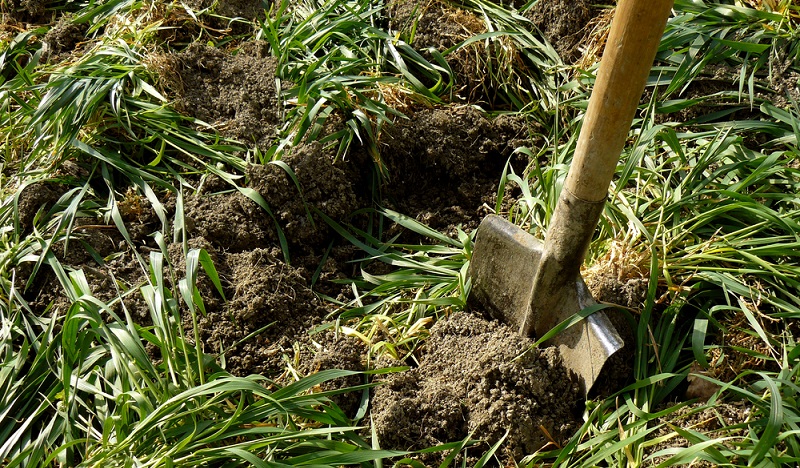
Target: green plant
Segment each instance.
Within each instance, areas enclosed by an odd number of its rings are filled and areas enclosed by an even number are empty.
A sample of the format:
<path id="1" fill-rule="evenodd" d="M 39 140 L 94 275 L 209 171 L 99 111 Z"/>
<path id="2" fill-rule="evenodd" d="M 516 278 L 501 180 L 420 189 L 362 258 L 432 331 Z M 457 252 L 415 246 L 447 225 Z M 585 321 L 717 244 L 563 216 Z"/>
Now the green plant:
<path id="1" fill-rule="evenodd" d="M 288 104 L 282 144 L 274 150 L 287 145 L 295 145 L 305 140 L 318 140 L 327 118 L 337 111 L 345 118 L 344 128 L 320 137 L 323 143 L 339 143 L 338 155 L 344 154 L 355 138 L 365 145 L 376 162 L 380 164 L 379 140 L 381 127 L 403 113 L 386 102 L 392 99 L 438 102 L 450 85 L 450 73 L 446 63 L 438 54 L 433 53 L 436 63 L 431 63 L 409 46 L 377 26 L 382 20 L 383 9 L 368 2 L 348 0 L 309 0 L 293 4 L 283 0 L 270 14 L 256 37 L 268 41 L 272 53 L 278 60 L 278 78 L 291 85 L 281 94 Z"/>
<path id="2" fill-rule="evenodd" d="M 466 276 L 472 249 L 472 236 L 459 231 L 459 239 L 452 239 L 406 216 L 388 209 L 377 212 L 388 221 L 396 223 L 433 243 L 427 244 L 396 244 L 396 238 L 385 242 L 380 240 L 381 234 L 375 236 L 351 226 L 347 229 L 319 212 L 320 216 L 342 236 L 367 254 L 359 278 L 345 281 L 352 288 L 355 299 L 347 303 L 339 303 L 340 309 L 333 313 L 344 332 L 360 339 L 370 347 L 370 355 L 377 357 L 385 354 L 399 361 L 412 356 L 417 344 L 426 337 L 429 326 L 443 314 L 464 309 L 470 285 Z M 397 268 L 390 273 L 378 275 L 369 274 L 366 268 L 373 262 L 381 262 Z"/>

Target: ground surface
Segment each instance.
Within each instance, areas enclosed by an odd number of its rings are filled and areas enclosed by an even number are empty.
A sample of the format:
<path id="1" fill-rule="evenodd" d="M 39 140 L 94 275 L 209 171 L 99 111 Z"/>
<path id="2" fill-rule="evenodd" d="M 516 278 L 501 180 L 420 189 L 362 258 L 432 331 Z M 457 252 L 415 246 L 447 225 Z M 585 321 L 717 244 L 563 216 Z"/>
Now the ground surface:
<path id="1" fill-rule="evenodd" d="M 446 234 L 455 235 L 458 227 L 470 233 L 495 204 L 498 181 L 508 161 L 520 173 L 531 161 L 513 151 L 520 146 L 535 148 L 544 144 L 535 126 L 518 117 L 490 118 L 469 105 L 431 106 L 414 105 L 382 135 L 381 157 L 390 176 L 377 190 L 366 151 L 356 147 L 345 160 L 312 141 L 292 149 L 282 159 L 297 177 L 297 184 L 281 166 L 250 164 L 243 185 L 257 191 L 272 208 L 273 220 L 256 203 L 213 176 L 191 182 L 201 189 L 183 202 L 190 247 L 207 250 L 223 280 L 225 301 L 205 276 L 199 283 L 208 313 L 199 322 L 200 338 L 207 353 L 224 356 L 226 369 L 237 375 L 260 373 L 281 381 L 289 364 L 301 373 L 327 368 L 365 369 L 367 346 L 354 338 L 309 333 L 330 320 L 335 307 L 316 294 L 349 299 L 350 291 L 331 281 L 354 276 L 356 265 L 347 262 L 361 257 L 308 206 L 339 222 L 365 223 L 350 214 L 377 201 Z M 386 376 L 371 396 L 371 414 L 382 448 L 417 449 L 474 435 L 490 445 L 508 433 L 503 456 L 518 459 L 551 444 L 561 445 L 579 425 L 580 398 L 575 383 L 552 349 L 530 349 L 531 342 L 503 325 L 465 312 L 442 319 L 431 331 L 431 337 L 406 364 L 413 364 L 410 370 Z M 224 135 L 267 149 L 273 140 L 283 112 L 276 87 L 275 60 L 267 54 L 264 42 L 249 41 L 232 48 L 216 48 L 189 40 L 184 48 L 162 51 L 161 62 L 169 66 L 162 79 L 177 110 L 204 121 Z M 68 267 L 85 269 L 94 294 L 109 299 L 116 295 L 115 283 L 129 291 L 143 283 L 144 274 L 134 254 L 113 230 L 90 227 L 76 229 L 81 240 L 55 250 Z M 482 23 L 470 14 L 439 2 L 392 1 L 390 24 L 401 30 L 417 7 L 425 7 L 413 46 L 443 49 L 481 31 Z M 591 2 L 541 2 L 529 15 L 569 64 L 581 58 L 580 44 L 599 11 Z M 597 297 L 633 309 L 641 306 L 648 285 L 642 275 L 631 278 L 599 274 L 588 279 Z M 151 235 L 161 227 L 158 217 L 145 199 L 133 194 L 124 201 L 123 217 L 142 256 L 157 247 Z M 21 228 L 30 233 L 36 212 L 53 204 L 67 189 L 52 183 L 29 186 L 19 199 Z M 59 19 L 44 39 L 48 44 L 50 61 L 81 53 L 83 28 Z M 39 312 L 63 302 L 54 276 L 43 272 L 26 294 Z M 470 73 L 470 57 L 462 57 L 455 68 L 464 101 L 490 102 L 481 77 Z M 222 16 L 255 19 L 264 14 L 259 2 L 220 2 L 216 12 Z M 24 1 L 15 21 L 42 21 L 41 4 Z M 122 301 L 134 317 L 147 321 L 147 306 L 134 294 Z M 276 223 L 287 236 L 291 258 L 289 264 L 281 253 Z M 170 245 L 173 266 L 180 276 L 182 246 Z M 90 252 L 105 256 L 122 251 L 100 271 Z M 354 414 L 361 396 L 343 398 L 339 403 Z M 160 194 L 170 217 L 178 210 L 173 196 Z M 184 40 L 193 36 L 176 29 L 175 36 Z M 736 409 L 725 407 L 719 410 L 729 418 Z M 194 2 L 192 7 L 207 7 L 209 2 Z M 212 27 L 226 27 L 214 19 Z"/>

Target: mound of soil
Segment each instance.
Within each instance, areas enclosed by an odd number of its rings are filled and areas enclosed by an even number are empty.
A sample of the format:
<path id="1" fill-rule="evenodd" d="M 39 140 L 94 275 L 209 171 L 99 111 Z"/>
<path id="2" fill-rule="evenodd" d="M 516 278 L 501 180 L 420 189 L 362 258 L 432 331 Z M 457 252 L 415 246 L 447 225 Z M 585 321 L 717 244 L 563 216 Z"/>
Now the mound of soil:
<path id="1" fill-rule="evenodd" d="M 190 0 L 186 2 L 189 7 L 197 11 L 212 8 L 215 15 L 222 16 L 219 20 L 239 18 L 251 21 L 257 19 L 264 19 L 266 15 L 266 10 L 272 2 L 263 0 Z"/>
<path id="2" fill-rule="evenodd" d="M 237 191 L 220 194 L 201 194 L 187 198 L 185 202 L 185 211 L 187 230 L 192 237 L 199 236 L 209 240 L 216 248 L 232 252 L 240 252 L 257 248 L 265 248 L 275 244 L 277 237 L 274 226 L 266 212 L 255 202 Z"/>
<path id="3" fill-rule="evenodd" d="M 276 60 L 268 54 L 267 43 L 255 41 L 242 44 L 240 48 L 228 52 L 195 42 L 176 56 L 180 65 L 178 72 L 179 83 L 171 83 L 171 88 L 178 90 L 176 109 L 211 124 L 224 135 L 249 143 L 255 143 L 264 151 L 270 146 L 275 136 L 275 129 L 280 119 L 281 106 L 275 82 Z"/>
<path id="4" fill-rule="evenodd" d="M 4 15 L 9 15 L 10 19 L 14 19 L 18 21 L 36 23 L 46 23 L 49 15 L 46 9 L 48 1 L 40 0 L 11 0 L 0 3 L 0 11 Z"/>
<path id="5" fill-rule="evenodd" d="M 539 449 L 552 442 L 559 443 L 570 436 L 579 424 L 573 412 L 581 398 L 575 379 L 564 367 L 555 349 L 531 349 L 532 341 L 519 335 L 508 326 L 466 313 L 458 313 L 438 322 L 432 329 L 422 354 L 419 367 L 390 377 L 385 385 L 379 386 L 374 393 L 372 413 L 375 429 L 383 448 L 418 449 L 445 442 L 463 439 L 470 434 L 488 444 L 494 443 L 507 433 L 506 456 L 518 459 Z"/>
<path id="6" fill-rule="evenodd" d="M 331 229 L 323 219 L 311 210 L 316 209 L 332 219 L 340 222 L 344 220 L 355 210 L 366 205 L 363 189 L 357 198 L 356 186 L 360 183 L 360 176 L 354 175 L 354 171 L 347 171 L 345 166 L 353 165 L 335 161 L 335 152 L 323 148 L 321 144 L 314 142 L 294 148 L 282 157 L 281 161 L 289 167 L 297 181 L 282 167 L 273 164 L 249 166 L 249 186 L 258 191 L 271 207 L 289 241 L 296 251 L 308 254 L 326 246 L 330 240 Z"/>
<path id="7" fill-rule="evenodd" d="M 40 209 L 45 211 L 51 208 L 67 190 L 62 185 L 45 182 L 37 182 L 26 187 L 22 190 L 18 198 L 17 206 L 21 235 L 27 235 L 33 231 L 35 216 Z"/>
<path id="8" fill-rule="evenodd" d="M 391 208 L 425 222 L 433 228 L 455 235 L 454 227 L 459 225 L 468 230 L 475 228 L 487 213 L 484 204 L 494 207 L 497 186 L 506 163 L 510 162 L 516 172 L 521 173 L 528 163 L 528 158 L 513 151 L 521 146 L 534 147 L 541 144 L 536 134 L 536 128 L 518 116 L 501 116 L 489 121 L 481 112 L 469 106 L 443 108 L 423 109 L 412 114 L 408 120 L 399 120 L 383 134 L 382 160 L 388 169 L 391 178 L 383 188 L 386 201 Z"/>
<path id="9" fill-rule="evenodd" d="M 358 371 L 366 370 L 363 360 L 368 351 L 364 343 L 355 339 L 339 336 L 331 332 L 324 335 L 320 338 L 314 337 L 318 347 L 309 365 L 303 365 L 303 370 L 308 373 L 313 373 L 328 369 L 338 369 Z M 349 392 L 333 396 L 331 399 L 351 418 L 355 417 L 360 405 L 362 397 L 362 392 Z M 364 376 L 354 375 L 324 382 L 321 386 L 323 391 L 338 390 L 364 384 Z"/>
<path id="10" fill-rule="evenodd" d="M 591 0 L 540 0 L 534 4 L 532 8 L 526 11 L 525 16 L 532 21 L 543 34 L 548 41 L 556 50 L 564 62 L 572 64 L 578 61 L 582 54 L 580 48 L 588 31 L 587 26 L 590 22 L 602 10 Z"/>
<path id="11" fill-rule="evenodd" d="M 42 39 L 43 47 L 43 51 L 42 60 L 55 63 L 66 59 L 73 54 L 80 54 L 81 44 L 86 41 L 85 35 L 89 27 L 88 23 L 80 24 L 73 23 L 71 16 L 65 15 L 59 19 L 57 23 L 49 30 Z"/>
<path id="12" fill-rule="evenodd" d="M 321 322 L 327 311 L 324 305 L 308 287 L 305 277 L 295 268 L 288 265 L 278 258 L 276 250 L 254 249 L 244 252 L 223 255 L 230 285 L 231 296 L 223 308 L 209 313 L 200 320 L 201 340 L 208 345 L 215 347 L 217 352 L 224 351 L 227 370 L 236 375 L 260 374 L 270 376 L 278 375 L 285 370 L 285 359 L 293 359 L 295 342 L 309 342 L 308 330 Z M 266 327 L 264 331 L 242 342 L 245 337 Z"/>

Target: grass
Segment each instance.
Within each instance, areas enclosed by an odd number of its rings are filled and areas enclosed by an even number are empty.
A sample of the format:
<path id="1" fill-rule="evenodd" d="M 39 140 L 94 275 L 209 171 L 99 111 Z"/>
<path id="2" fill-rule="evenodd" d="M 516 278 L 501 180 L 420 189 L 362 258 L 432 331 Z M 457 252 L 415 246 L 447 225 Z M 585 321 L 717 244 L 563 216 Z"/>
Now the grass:
<path id="1" fill-rule="evenodd" d="M 451 63 L 462 53 L 479 53 L 486 88 L 495 94 L 497 107 L 520 112 L 541 126 L 546 146 L 518 149 L 534 161 L 523 173 L 508 167 L 498 184 L 497 211 L 539 236 L 544 235 L 574 148 L 595 71 L 566 66 L 520 13 L 484 0 L 458 3 L 482 22 L 486 31 L 445 50 L 411 48 L 416 30 L 397 32 L 386 29 L 386 4 L 351 0 L 279 2 L 245 36 L 224 38 L 208 29 L 203 38 L 222 48 L 248 36 L 264 40 L 277 61 L 285 115 L 279 138 L 266 152 L 220 136 L 212 125 L 176 112 L 151 58 L 173 46 L 162 38 L 170 7 L 200 19 L 214 12 L 120 0 L 101 4 L 66 2 L 74 22 L 90 24 L 83 55 L 53 64 L 42 60 L 40 40 L 47 24 L 0 37 L 0 131 L 3 159 L 0 192 L 0 456 L 4 466 L 103 466 L 133 462 L 140 465 L 381 466 L 414 454 L 380 449 L 334 401 L 337 394 L 363 390 L 373 384 L 322 392 L 320 384 L 357 372 L 330 370 L 277 383 L 272 376 L 233 377 L 195 336 L 207 306 L 197 284 L 205 277 L 223 302 L 226 284 L 206 251 L 191 248 L 183 203 L 212 174 L 259 205 L 273 218 L 285 258 L 291 253 L 278 218 L 261 195 L 246 186 L 247 164 L 273 162 L 301 183 L 279 157 L 291 147 L 320 138 L 329 119 L 341 116 L 343 125 L 324 139 L 341 157 L 363 145 L 387 180 L 392 177 L 381 164 L 381 130 L 420 106 L 446 106 L 456 85 Z M 641 260 L 634 274 L 649 284 L 641 309 L 629 312 L 635 334 L 634 382 L 609 397 L 586 402 L 582 428 L 563 445 L 515 461 L 519 466 L 671 466 L 700 461 L 726 466 L 772 466 L 796 464 L 800 458 L 800 413 L 796 408 L 800 359 L 797 337 L 800 225 L 797 85 L 784 79 L 798 70 L 798 7 L 792 2 L 741 2 L 678 0 L 650 77 L 648 96 L 636 118 L 587 264 L 601 265 L 623 255 Z M 354 278 L 338 281 L 350 289 L 351 299 L 330 298 L 332 314 L 326 325 L 365 342 L 371 358 L 415 359 L 432 323 L 464 306 L 469 289 L 466 277 L 474 233 L 449 238 L 395 211 L 367 206 L 352 219 L 370 219 L 368 225 L 332 220 L 310 207 L 344 241 L 362 251 Z M 115 229 L 142 272 L 141 284 L 117 282 L 110 300 L 92 290 L 86 272 L 63 260 L 71 245 L 81 242 L 81 224 L 89 221 Z M 152 209 L 158 221 L 148 254 L 137 247 L 122 213 L 130 195 Z M 38 184 L 65 187 L 59 196 L 37 213 L 31 230 L 23 230 L 20 209 L 23 191 Z M 30 293 L 43 274 L 54 274 L 63 300 L 33 305 Z M 717 386 L 707 401 L 682 401 L 679 397 L 688 374 Z M 732 423 L 719 417 L 719 406 L 740 401 L 750 412 Z M 149 323 L 137 323 L 125 304 L 134 297 L 146 303 Z M 425 240 L 409 244 L 387 235 L 391 223 Z M 712 430 L 680 423 L 685 414 L 717 420 Z M 185 270 L 178 270 L 166 247 L 170 241 L 180 243 Z M 502 463 L 501 441 L 481 457 L 480 464 Z M 452 451 L 441 466 L 451 464 L 467 440 L 431 449 Z M 516 185 L 521 196 L 503 203 Z M 98 266 L 114 261 L 95 253 Z"/>

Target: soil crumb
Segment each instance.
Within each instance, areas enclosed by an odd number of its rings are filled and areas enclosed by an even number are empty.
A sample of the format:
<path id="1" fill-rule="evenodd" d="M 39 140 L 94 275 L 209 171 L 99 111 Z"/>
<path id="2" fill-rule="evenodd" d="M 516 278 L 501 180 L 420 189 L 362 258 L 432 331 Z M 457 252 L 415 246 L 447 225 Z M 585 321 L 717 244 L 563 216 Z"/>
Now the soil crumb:
<path id="1" fill-rule="evenodd" d="M 402 450 L 423 448 L 446 442 L 458 441 L 470 434 L 488 444 L 496 442 L 509 431 L 501 457 L 517 460 L 551 443 L 560 443 L 571 435 L 580 424 L 573 412 L 581 399 L 575 379 L 564 367 L 555 349 L 531 349 L 532 341 L 519 335 L 508 326 L 467 313 L 458 313 L 438 322 L 431 330 L 431 336 L 425 345 L 420 367 L 390 377 L 386 384 L 378 387 L 373 400 L 374 425 L 382 447 Z M 425 459 L 427 464 L 435 459 Z"/>

